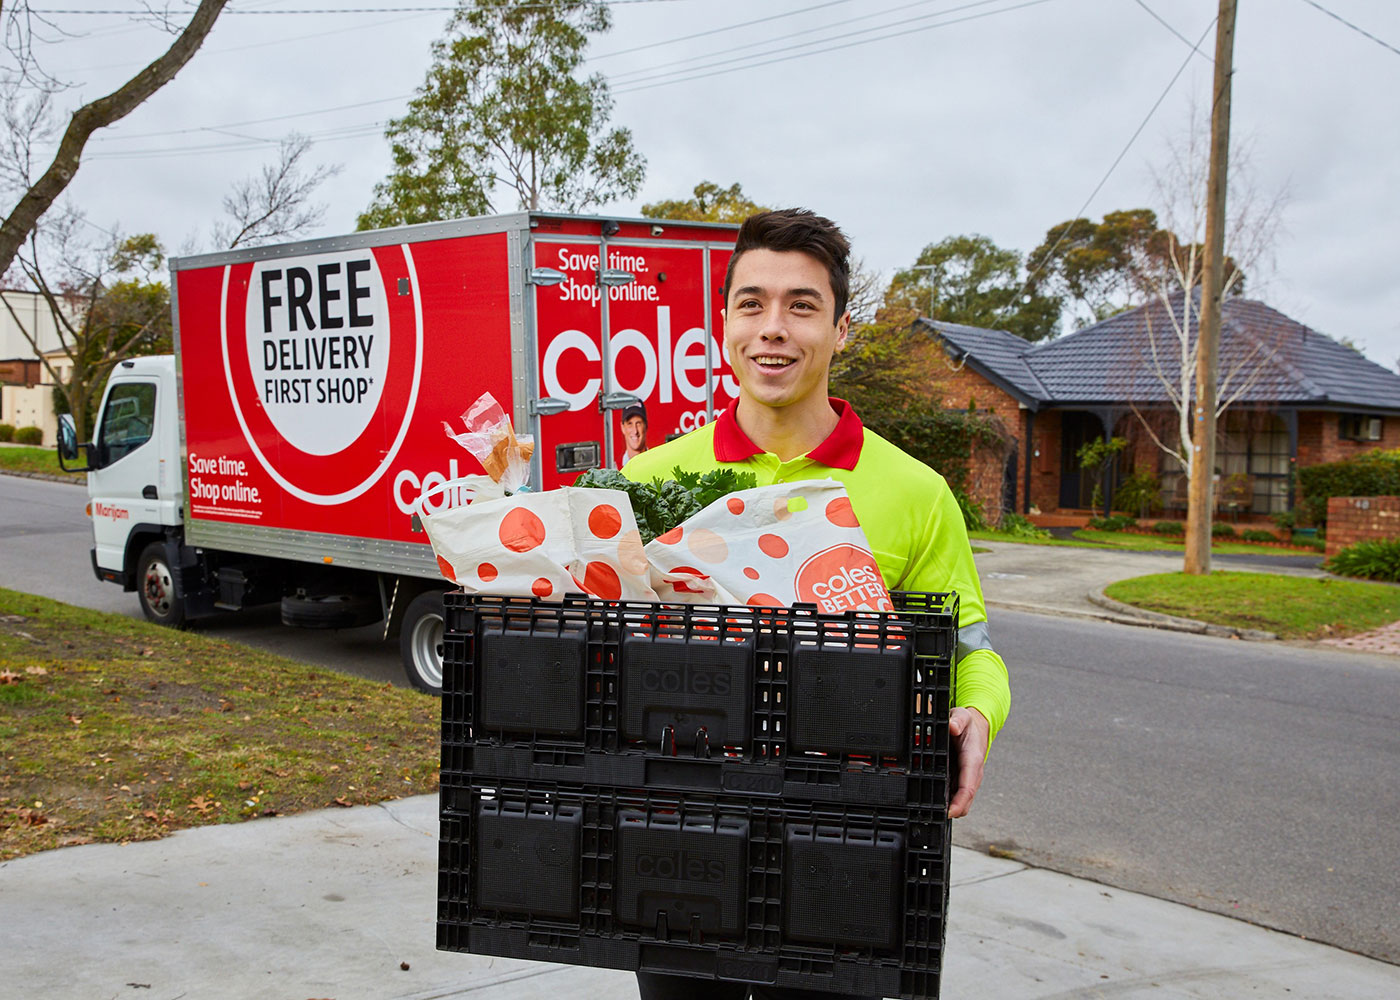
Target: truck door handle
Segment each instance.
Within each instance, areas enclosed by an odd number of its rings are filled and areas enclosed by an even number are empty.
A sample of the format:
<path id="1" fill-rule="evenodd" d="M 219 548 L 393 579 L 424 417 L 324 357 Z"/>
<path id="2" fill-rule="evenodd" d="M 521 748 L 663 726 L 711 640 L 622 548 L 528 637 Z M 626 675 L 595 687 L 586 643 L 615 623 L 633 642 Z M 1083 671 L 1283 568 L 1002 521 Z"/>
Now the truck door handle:
<path id="1" fill-rule="evenodd" d="M 608 393 L 602 396 L 599 402 L 600 411 L 624 409 L 630 406 L 642 404 L 641 398 L 633 394 L 619 391 Z"/>
<path id="2" fill-rule="evenodd" d="M 152 500 L 158 500 L 158 493 L 156 485 L 146 485 L 142 491 L 142 495 L 143 499 Z"/>
<path id="3" fill-rule="evenodd" d="M 565 412 L 570 408 L 569 401 L 552 397 L 546 397 L 538 400 L 530 400 L 528 409 L 532 415 L 553 415 Z"/>

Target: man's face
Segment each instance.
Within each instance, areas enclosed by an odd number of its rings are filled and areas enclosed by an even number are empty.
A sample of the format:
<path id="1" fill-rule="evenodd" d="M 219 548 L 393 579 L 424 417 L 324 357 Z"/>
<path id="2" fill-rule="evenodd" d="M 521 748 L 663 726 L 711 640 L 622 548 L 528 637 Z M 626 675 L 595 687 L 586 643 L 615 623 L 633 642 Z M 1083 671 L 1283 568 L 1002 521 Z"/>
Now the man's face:
<path id="1" fill-rule="evenodd" d="M 639 452 L 645 448 L 646 421 L 640 416 L 632 416 L 622 421 L 621 429 L 626 446 L 630 451 Z"/>
<path id="2" fill-rule="evenodd" d="M 834 297 L 826 267 L 814 257 L 800 251 L 784 252 L 758 249 L 745 252 L 735 266 L 728 302 L 724 311 L 725 339 L 730 361 L 744 395 L 764 406 L 783 407 L 815 397 L 826 398 L 829 366 L 834 353 L 844 348 L 849 327 L 850 315 L 834 316 Z"/>

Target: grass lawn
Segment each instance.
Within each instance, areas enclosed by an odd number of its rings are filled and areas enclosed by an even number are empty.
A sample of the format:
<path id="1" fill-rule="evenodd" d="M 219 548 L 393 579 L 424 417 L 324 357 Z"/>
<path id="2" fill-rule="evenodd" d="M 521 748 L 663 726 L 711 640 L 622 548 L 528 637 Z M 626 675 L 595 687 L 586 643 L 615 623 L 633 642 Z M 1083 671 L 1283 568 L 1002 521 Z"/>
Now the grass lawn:
<path id="1" fill-rule="evenodd" d="M 1039 545 L 1118 549 L 1128 551 L 1171 551 L 1184 552 L 1184 541 L 1178 536 L 1160 536 L 1126 532 L 1116 532 L 1081 529 L 1070 539 L 1046 538 L 1032 538 L 989 531 L 969 531 L 969 537 L 975 540 L 1009 542 Z M 1215 539 L 1210 550 L 1216 554 L 1245 554 L 1267 558 L 1275 556 L 1316 555 L 1320 561 L 1323 554 L 1307 549 L 1288 549 L 1239 541 Z"/>
<path id="2" fill-rule="evenodd" d="M 26 446 L 0 445 L 0 470 L 34 473 L 45 473 L 61 476 L 70 475 L 63 472 L 58 463 L 56 449 Z M 82 482 L 82 474 L 72 474 L 76 482 Z"/>
<path id="3" fill-rule="evenodd" d="M 1235 627 L 1272 631 L 1284 638 L 1330 638 L 1360 633 L 1400 620 L 1400 587 L 1366 582 L 1267 574 L 1217 571 L 1207 577 L 1173 573 L 1154 574 L 1117 582 L 1104 589 L 1108 597 L 1145 609 Z"/>
<path id="4" fill-rule="evenodd" d="M 430 792 L 437 788 L 440 702 L 434 698 L 214 639 L 0 589 L 0 860 L 71 844 L 153 839 L 184 827 L 231 822 L 336 805 L 347 806 Z"/>

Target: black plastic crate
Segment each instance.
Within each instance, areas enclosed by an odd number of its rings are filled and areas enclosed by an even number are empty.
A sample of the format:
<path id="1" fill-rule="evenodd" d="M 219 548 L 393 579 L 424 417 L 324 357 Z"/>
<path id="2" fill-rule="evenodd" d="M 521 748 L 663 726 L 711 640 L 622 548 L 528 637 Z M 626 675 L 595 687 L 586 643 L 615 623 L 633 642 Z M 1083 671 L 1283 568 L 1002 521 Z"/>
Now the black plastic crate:
<path id="1" fill-rule="evenodd" d="M 540 783 L 442 789 L 438 945 L 439 949 L 580 965 L 678 974 L 824 991 L 915 998 L 938 996 L 949 882 L 950 826 L 943 814 L 930 810 L 854 806 L 824 802 L 787 803 L 694 793 L 674 794 Z"/>
<path id="2" fill-rule="evenodd" d="M 895 593 L 895 613 L 822 615 L 809 606 L 764 608 L 603 601 L 580 597 L 558 602 L 453 593 L 446 595 L 441 781 L 459 787 L 490 779 L 738 793 L 778 798 L 947 808 L 949 778 L 948 715 L 957 637 L 958 601 L 954 594 Z"/>

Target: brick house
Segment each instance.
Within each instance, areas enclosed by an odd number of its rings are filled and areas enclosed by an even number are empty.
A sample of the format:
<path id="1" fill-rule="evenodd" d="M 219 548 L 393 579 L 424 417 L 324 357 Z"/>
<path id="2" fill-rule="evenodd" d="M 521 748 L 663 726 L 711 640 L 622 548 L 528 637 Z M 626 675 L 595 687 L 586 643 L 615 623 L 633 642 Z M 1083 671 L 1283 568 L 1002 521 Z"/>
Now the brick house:
<path id="1" fill-rule="evenodd" d="M 1093 484 L 1077 465 L 1076 452 L 1083 443 L 1111 434 L 1130 441 L 1109 473 L 1109 493 L 1133 471 L 1147 470 L 1159 480 L 1164 508 L 1170 513 L 1186 509 L 1186 481 L 1179 463 L 1165 450 L 1179 443 L 1178 416 L 1170 394 L 1181 385 L 1182 353 L 1174 320 L 1185 315 L 1185 296 L 1177 295 L 1168 306 L 1159 302 L 1133 309 L 1069 335 L 1037 345 L 1009 333 L 921 319 L 915 325 L 929 334 L 937 349 L 930 376 L 946 406 L 996 412 L 1014 440 L 1001 472 L 1001 509 L 1045 513 L 1088 510 Z M 1375 448 L 1400 448 L 1400 376 L 1258 301 L 1232 297 L 1223 303 L 1220 349 L 1220 398 L 1232 401 L 1220 419 L 1215 471 L 1217 507 L 1239 516 L 1262 516 L 1293 509 L 1293 468 L 1339 460 Z M 1187 344 L 1194 344 L 1195 302 Z"/>

